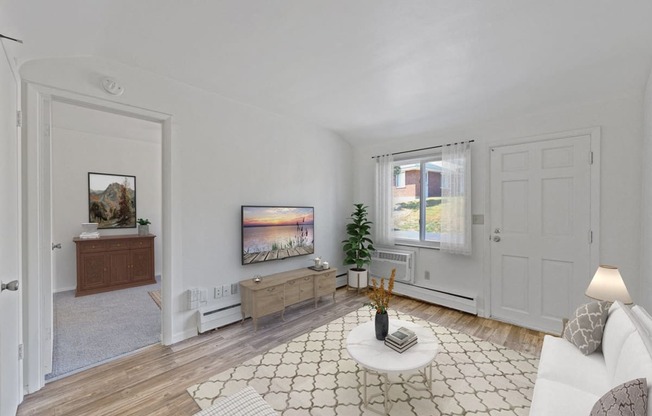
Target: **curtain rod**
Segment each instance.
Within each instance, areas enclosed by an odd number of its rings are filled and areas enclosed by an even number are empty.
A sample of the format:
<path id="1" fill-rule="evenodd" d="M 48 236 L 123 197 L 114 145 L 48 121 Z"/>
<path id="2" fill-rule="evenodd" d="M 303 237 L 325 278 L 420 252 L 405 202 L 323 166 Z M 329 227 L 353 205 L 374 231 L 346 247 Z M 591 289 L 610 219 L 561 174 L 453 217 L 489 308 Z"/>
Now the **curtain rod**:
<path id="1" fill-rule="evenodd" d="M 6 38 L 6 39 L 14 41 L 22 44 L 24 42 L 21 40 L 17 39 L 1 34 L 0 33 L 0 38 Z"/>
<path id="2" fill-rule="evenodd" d="M 440 148 L 457 144 L 468 143 L 472 143 L 476 140 L 471 140 L 467 141 L 463 141 L 452 143 L 442 145 L 438 145 L 429 147 L 422 148 L 403 151 L 392 153 L 390 154 L 393 156 L 408 153 L 416 152 L 420 151 L 433 149 Z M 375 156 L 370 157 L 373 159 L 380 157 L 382 155 L 379 155 Z"/>

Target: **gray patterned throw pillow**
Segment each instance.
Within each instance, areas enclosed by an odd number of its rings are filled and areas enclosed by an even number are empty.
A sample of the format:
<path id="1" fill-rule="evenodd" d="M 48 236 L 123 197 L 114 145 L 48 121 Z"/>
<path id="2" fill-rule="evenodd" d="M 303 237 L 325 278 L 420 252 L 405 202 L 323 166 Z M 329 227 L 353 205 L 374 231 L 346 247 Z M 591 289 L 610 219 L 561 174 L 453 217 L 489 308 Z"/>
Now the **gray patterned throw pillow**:
<path id="1" fill-rule="evenodd" d="M 611 302 L 602 301 L 600 302 L 593 302 L 580 306 L 575 312 L 573 317 L 566 326 L 563 333 L 563 338 L 574 344 L 584 355 L 592 354 L 601 344 L 603 332 Z"/>
<path id="2" fill-rule="evenodd" d="M 645 416 L 647 411 L 647 383 L 645 378 L 639 378 L 622 384 L 614 388 L 602 396 L 593 407 L 590 416 Z"/>

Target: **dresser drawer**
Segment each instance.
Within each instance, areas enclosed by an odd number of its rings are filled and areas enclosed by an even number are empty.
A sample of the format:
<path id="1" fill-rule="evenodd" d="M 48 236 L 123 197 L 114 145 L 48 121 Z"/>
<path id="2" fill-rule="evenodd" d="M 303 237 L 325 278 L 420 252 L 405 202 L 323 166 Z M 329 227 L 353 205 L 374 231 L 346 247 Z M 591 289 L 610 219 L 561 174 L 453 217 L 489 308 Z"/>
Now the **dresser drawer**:
<path id="1" fill-rule="evenodd" d="M 151 247 L 153 243 L 153 239 L 149 238 L 141 238 L 143 239 L 139 239 L 129 240 L 129 248 L 147 248 Z"/>
<path id="2" fill-rule="evenodd" d="M 94 241 L 82 242 L 78 243 L 80 247 L 80 251 L 83 253 L 90 252 L 99 252 L 106 251 L 108 247 L 108 246 L 105 241 L 101 241 L 97 240 L 99 241 Z"/>
<path id="3" fill-rule="evenodd" d="M 126 240 L 117 240 L 115 241 L 107 241 L 105 242 L 107 250 L 124 250 L 129 248 L 129 245 L 128 245 Z"/>

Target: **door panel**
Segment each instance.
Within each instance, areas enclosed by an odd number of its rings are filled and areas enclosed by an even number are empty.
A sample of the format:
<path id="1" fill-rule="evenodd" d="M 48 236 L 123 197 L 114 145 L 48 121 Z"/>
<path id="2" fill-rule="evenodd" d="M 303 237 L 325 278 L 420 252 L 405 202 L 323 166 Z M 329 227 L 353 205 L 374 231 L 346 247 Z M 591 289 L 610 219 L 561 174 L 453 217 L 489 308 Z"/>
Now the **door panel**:
<path id="1" fill-rule="evenodd" d="M 18 405 L 22 398 L 22 364 L 19 359 L 18 348 L 20 341 L 20 327 L 21 317 L 19 311 L 22 288 L 19 263 L 19 191 L 18 186 L 19 180 L 18 169 L 19 151 L 17 143 L 18 137 L 16 125 L 17 95 L 17 86 L 4 52 L 0 58 L 0 140 L 0 193 L 2 200 L 0 208 L 0 280 L 5 283 L 15 280 L 19 280 L 19 289 L 15 291 L 7 290 L 0 292 L 0 316 L 2 320 L 0 327 L 0 415 L 14 415 Z"/>
<path id="2" fill-rule="evenodd" d="M 529 270 L 528 258 L 524 257 L 510 256 L 506 255 L 502 257 L 502 268 L 503 274 L 501 296 L 503 300 L 503 304 L 504 308 L 509 309 L 513 312 L 525 313 L 527 310 L 527 297 L 529 290 L 528 270 Z"/>
<path id="3" fill-rule="evenodd" d="M 126 284 L 131 281 L 129 267 L 130 255 L 130 251 L 120 251 L 116 252 L 111 252 L 108 256 L 110 260 L 109 262 L 110 278 L 110 284 Z"/>
<path id="4" fill-rule="evenodd" d="M 499 147 L 491 149 L 491 211 L 492 215 L 491 270 L 491 315 L 497 318 L 532 328 L 555 332 L 561 330 L 561 319 L 567 317 L 584 300 L 583 291 L 590 279 L 590 192 L 591 186 L 589 156 L 591 137 L 584 135 Z"/>

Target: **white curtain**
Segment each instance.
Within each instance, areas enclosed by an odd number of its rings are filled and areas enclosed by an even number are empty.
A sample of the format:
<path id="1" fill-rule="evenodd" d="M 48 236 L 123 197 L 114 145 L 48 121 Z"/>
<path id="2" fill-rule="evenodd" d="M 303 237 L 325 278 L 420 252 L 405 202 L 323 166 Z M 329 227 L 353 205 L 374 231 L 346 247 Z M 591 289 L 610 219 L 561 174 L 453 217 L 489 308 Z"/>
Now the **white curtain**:
<path id="1" fill-rule="evenodd" d="M 442 187 L 441 234 L 440 251 L 449 253 L 467 255 L 471 255 L 472 250 L 471 219 L 471 148 L 470 143 L 459 143 L 454 145 L 444 146 L 442 154 Z"/>
<path id="2" fill-rule="evenodd" d="M 393 155 L 383 155 L 376 157 L 376 170 L 375 211 L 374 223 L 375 233 L 375 238 L 374 243 L 381 245 L 394 245 L 393 224 L 393 200 L 392 189 L 394 176 L 393 169 Z"/>

